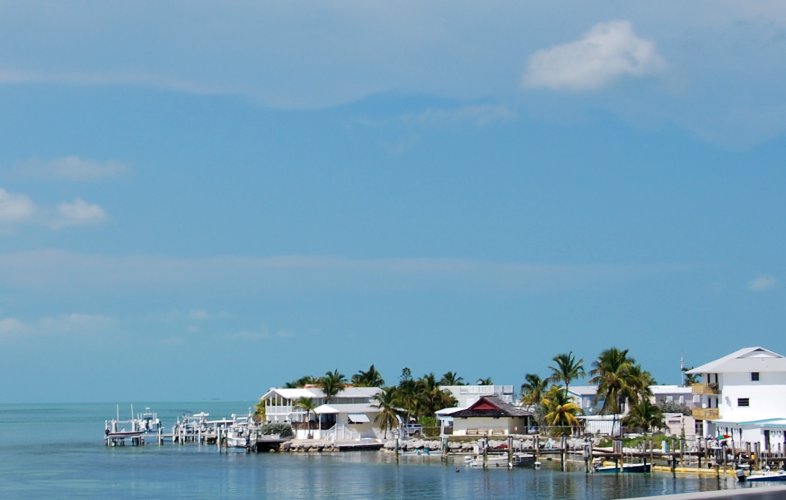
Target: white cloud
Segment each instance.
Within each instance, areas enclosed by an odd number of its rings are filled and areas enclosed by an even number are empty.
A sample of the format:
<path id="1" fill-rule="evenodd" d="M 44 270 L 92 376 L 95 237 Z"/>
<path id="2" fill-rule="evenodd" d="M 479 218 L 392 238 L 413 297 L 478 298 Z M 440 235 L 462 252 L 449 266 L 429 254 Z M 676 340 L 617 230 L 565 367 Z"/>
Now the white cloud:
<path id="1" fill-rule="evenodd" d="M 669 266 L 643 267 L 600 265 L 570 265 L 452 259 L 448 258 L 418 259 L 348 259 L 325 256 L 312 256 L 173 258 L 150 256 L 108 256 L 49 251 L 0 254 L 0 281 L 10 290 L 43 290 L 54 293 L 70 290 L 78 283 L 84 293 L 116 294 L 142 291 L 152 293 L 196 293 L 209 289 L 212 293 L 237 292 L 242 289 L 246 293 L 324 293 L 430 289 L 515 290 L 538 292 L 556 290 L 592 289 L 611 286 L 643 278 L 650 274 L 671 270 Z"/>
<path id="2" fill-rule="evenodd" d="M 0 318 L 0 336 L 24 335 L 45 335 L 78 334 L 92 333 L 107 328 L 113 324 L 114 320 L 106 316 L 77 313 L 65 314 L 67 315 L 42 317 L 30 322 L 26 322 L 12 317 Z"/>
<path id="3" fill-rule="evenodd" d="M 92 181 L 119 176 L 130 172 L 130 168 L 126 165 L 115 161 L 99 161 L 71 155 L 44 161 L 35 159 L 15 166 L 13 170 L 16 175 L 27 178 L 47 180 Z"/>
<path id="4" fill-rule="evenodd" d="M 764 292 L 769 290 L 775 287 L 777 283 L 776 277 L 771 276 L 759 276 L 752 280 L 748 284 L 748 289 L 753 292 Z"/>
<path id="5" fill-rule="evenodd" d="M 99 206 L 95 204 L 90 204 L 79 198 L 71 202 L 65 202 L 58 205 L 56 209 L 56 216 L 52 221 L 52 225 L 57 228 L 74 226 L 97 225 L 105 222 L 108 218 L 105 211 Z"/>
<path id="6" fill-rule="evenodd" d="M 5 318 L 0 318 L 0 336 L 8 336 L 20 334 L 25 332 L 29 328 L 23 322 L 15 318 L 7 317 Z"/>
<path id="7" fill-rule="evenodd" d="M 639 77 L 658 73 L 665 66 L 654 42 L 640 38 L 634 33 L 631 23 L 627 21 L 612 21 L 595 25 L 582 39 L 536 52 L 529 58 L 527 69 L 523 78 L 523 85 L 534 88 L 545 88 L 555 90 L 586 91 L 600 89 L 623 77 L 630 76 Z"/>
<path id="8" fill-rule="evenodd" d="M 26 195 L 9 193 L 0 187 L 0 224 L 5 223 L 20 223 L 31 219 L 35 216 L 37 209 L 35 205 Z"/>

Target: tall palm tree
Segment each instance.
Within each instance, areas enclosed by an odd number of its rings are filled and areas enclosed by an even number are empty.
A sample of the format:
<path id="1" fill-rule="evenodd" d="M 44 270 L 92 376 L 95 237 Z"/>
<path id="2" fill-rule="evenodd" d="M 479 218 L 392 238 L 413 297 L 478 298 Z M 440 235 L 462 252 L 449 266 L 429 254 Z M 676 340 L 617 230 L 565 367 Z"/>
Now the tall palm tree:
<path id="1" fill-rule="evenodd" d="M 302 397 L 295 402 L 296 407 L 306 411 L 307 415 L 306 419 L 306 423 L 308 427 L 308 436 L 309 440 L 312 437 L 310 421 L 310 416 L 313 411 L 317 408 L 316 402 L 312 398 Z"/>
<path id="2" fill-rule="evenodd" d="M 458 376 L 457 372 L 447 371 L 442 377 L 439 382 L 439 385 L 448 386 L 456 386 L 465 385 L 464 382 L 463 377 Z"/>
<path id="3" fill-rule="evenodd" d="M 640 430 L 645 433 L 665 427 L 665 420 L 662 410 L 655 405 L 653 405 L 649 399 L 645 398 L 631 405 L 629 413 L 622 419 L 622 424 L 629 428 Z"/>
<path id="4" fill-rule="evenodd" d="M 527 405 L 540 405 L 544 396 L 548 389 L 549 383 L 549 379 L 544 379 L 536 374 L 529 373 L 525 375 L 525 381 L 521 386 L 521 402 Z"/>
<path id="5" fill-rule="evenodd" d="M 336 369 L 332 372 L 328 371 L 320 380 L 320 385 L 325 397 L 325 404 L 329 403 L 331 399 L 346 387 L 346 377 Z"/>
<path id="6" fill-rule="evenodd" d="M 601 352 L 599 356 L 592 364 L 590 383 L 598 385 L 597 394 L 598 400 L 602 402 L 600 414 L 621 414 L 622 403 L 632 392 L 631 370 L 635 363 L 634 359 L 628 355 L 628 350 L 612 347 Z"/>
<path id="7" fill-rule="evenodd" d="M 585 376 L 584 365 L 583 359 L 576 359 L 572 352 L 559 354 L 553 358 L 554 364 L 548 368 L 552 371 L 551 380 L 558 382 L 564 382 L 566 397 L 567 395 L 570 382 L 575 379 L 581 378 Z"/>
<path id="8" fill-rule="evenodd" d="M 657 384 L 651 373 L 643 369 L 640 364 L 633 363 L 628 372 L 629 382 L 628 380 L 629 389 L 626 395 L 629 399 L 635 403 L 642 401 L 652 396 L 651 386 Z"/>
<path id="9" fill-rule="evenodd" d="M 396 406 L 398 405 L 397 390 L 395 387 L 385 387 L 382 391 L 376 394 L 372 397 L 373 405 L 379 408 L 380 412 L 375 418 L 375 422 L 379 422 L 381 428 L 384 432 L 384 439 L 386 439 L 388 429 L 394 429 L 398 424 L 397 411 Z"/>
<path id="10" fill-rule="evenodd" d="M 379 372 L 372 363 L 367 371 L 359 370 L 351 379 L 352 384 L 359 387 L 382 387 L 384 384 L 384 380 Z"/>
<path id="11" fill-rule="evenodd" d="M 574 430 L 581 428 L 581 422 L 578 418 L 582 411 L 578 404 L 573 401 L 558 386 L 553 386 L 544 396 L 542 402 L 544 413 L 544 422 L 547 426 L 554 427 L 553 433 L 563 436 L 571 435 Z"/>

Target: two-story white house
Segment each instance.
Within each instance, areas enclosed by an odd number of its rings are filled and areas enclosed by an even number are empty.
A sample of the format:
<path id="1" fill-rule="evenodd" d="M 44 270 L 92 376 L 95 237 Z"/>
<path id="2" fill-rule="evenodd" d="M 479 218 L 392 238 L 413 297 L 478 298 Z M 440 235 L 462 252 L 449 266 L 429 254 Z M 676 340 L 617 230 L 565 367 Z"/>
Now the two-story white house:
<path id="1" fill-rule="evenodd" d="M 701 423 L 700 434 L 705 437 L 728 436 L 735 448 L 744 448 L 748 445 L 757 446 L 763 451 L 779 452 L 786 449 L 786 357 L 762 347 L 747 347 L 693 369 L 687 372 L 701 377 L 700 383 L 693 385 L 693 392 L 700 397 L 700 404 L 693 411 L 694 417 Z"/>
<path id="2" fill-rule="evenodd" d="M 321 388 L 317 386 L 308 386 L 300 388 L 271 388 L 259 399 L 264 405 L 266 422 L 283 422 L 292 424 L 298 438 L 312 437 L 316 439 L 332 439 L 348 440 L 379 436 L 381 432 L 375 420 L 381 410 L 374 404 L 373 397 L 383 390 L 376 387 L 358 387 L 348 386 L 337 394 L 328 402 Z M 302 398 L 311 401 L 314 410 L 307 411 L 297 404 Z"/>

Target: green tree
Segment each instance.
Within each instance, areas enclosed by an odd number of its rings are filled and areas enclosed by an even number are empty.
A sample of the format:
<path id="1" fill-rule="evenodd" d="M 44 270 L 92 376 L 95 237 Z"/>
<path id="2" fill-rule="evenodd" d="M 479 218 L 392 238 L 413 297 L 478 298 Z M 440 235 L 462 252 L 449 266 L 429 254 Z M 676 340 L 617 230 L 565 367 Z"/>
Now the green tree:
<path id="1" fill-rule="evenodd" d="M 699 383 L 699 376 L 696 374 L 687 373 L 694 368 L 692 367 L 682 367 L 681 369 L 683 376 L 683 386 L 690 386 L 694 384 Z"/>
<path id="2" fill-rule="evenodd" d="M 351 381 L 353 385 L 360 387 L 382 387 L 384 384 L 384 380 L 379 372 L 372 363 L 367 371 L 360 370 L 356 374 L 352 376 Z"/>
<path id="3" fill-rule="evenodd" d="M 346 377 L 336 369 L 332 372 L 328 371 L 320 380 L 320 386 L 324 394 L 326 404 L 341 391 L 346 387 Z"/>
<path id="4" fill-rule="evenodd" d="M 564 383 L 566 397 L 568 394 L 569 385 L 571 381 L 585 376 L 584 365 L 583 359 L 576 359 L 572 352 L 559 354 L 553 358 L 554 364 L 549 367 L 552 372 L 550 379 L 555 382 L 560 382 Z"/>
<path id="5" fill-rule="evenodd" d="M 590 383 L 598 385 L 597 394 L 598 402 L 602 401 L 600 414 L 621 414 L 621 407 L 625 399 L 632 395 L 634 390 L 634 385 L 638 383 L 631 380 L 631 370 L 635 363 L 634 359 L 628 356 L 628 350 L 612 347 L 601 352 L 599 356 L 592 364 Z"/>
<path id="6" fill-rule="evenodd" d="M 493 385 L 493 381 L 491 377 L 486 377 L 484 378 L 479 378 L 477 381 L 477 385 Z"/>
<path id="7" fill-rule="evenodd" d="M 310 439 L 312 436 L 310 421 L 310 416 L 313 411 L 317 408 L 316 402 L 312 398 L 302 397 L 296 401 L 295 406 L 296 407 L 306 411 L 307 415 L 306 419 L 306 423 L 308 427 L 308 438 Z"/>
<path id="8" fill-rule="evenodd" d="M 456 372 L 448 371 L 442 377 L 439 382 L 439 385 L 446 386 L 456 386 L 465 385 L 463 378 L 459 376 Z"/>
<path id="9" fill-rule="evenodd" d="M 623 425 L 630 429 L 638 430 L 645 433 L 649 432 L 653 432 L 658 429 L 665 427 L 665 420 L 662 410 L 657 406 L 652 404 L 649 399 L 645 398 L 630 406 L 629 412 L 622 420 Z"/>
<path id="10" fill-rule="evenodd" d="M 387 439 L 387 431 L 398 426 L 397 410 L 396 406 L 398 405 L 397 390 L 395 387 L 385 387 L 382 391 L 376 394 L 372 398 L 373 402 L 372 404 L 380 409 L 379 413 L 375 418 L 375 422 L 379 423 L 380 427 L 384 432 L 384 438 Z"/>
<path id="11" fill-rule="evenodd" d="M 582 414 L 581 408 L 565 394 L 563 390 L 556 386 L 552 386 L 544 396 L 542 402 L 544 413 L 544 422 L 546 426 L 552 427 L 552 434 L 566 436 L 571 434 L 581 427 L 581 422 L 578 416 Z"/>
<path id="12" fill-rule="evenodd" d="M 319 379 L 310 375 L 305 375 L 296 380 L 285 383 L 284 386 L 286 388 L 298 388 L 303 387 L 306 385 L 319 385 Z"/>
<path id="13" fill-rule="evenodd" d="M 533 405 L 537 406 L 541 404 L 542 400 L 548 389 L 549 383 L 549 379 L 544 379 L 536 374 L 529 373 L 525 375 L 525 381 L 521 386 L 521 403 L 528 405 Z"/>

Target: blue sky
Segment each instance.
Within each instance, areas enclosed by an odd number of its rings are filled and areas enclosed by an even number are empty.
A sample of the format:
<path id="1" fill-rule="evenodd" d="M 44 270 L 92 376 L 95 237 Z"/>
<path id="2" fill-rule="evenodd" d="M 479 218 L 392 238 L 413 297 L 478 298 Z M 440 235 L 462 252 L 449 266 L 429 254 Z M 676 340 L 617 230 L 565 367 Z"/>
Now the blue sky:
<path id="1" fill-rule="evenodd" d="M 417 375 L 456 371 L 468 381 L 483 377 L 518 386 L 528 371 L 545 375 L 552 356 L 571 350 L 589 364 L 606 347 L 624 347 L 663 383 L 678 383 L 680 357 L 695 366 L 750 344 L 784 352 L 786 132 L 786 9 L 781 2 L 605 2 L 601 5 L 565 2 L 375 2 L 351 0 L 330 2 L 87 2 L 0 2 L 0 235 L 0 401 L 250 400 L 284 381 L 337 369 L 349 375 L 374 363 L 392 383 L 406 365 Z"/>

